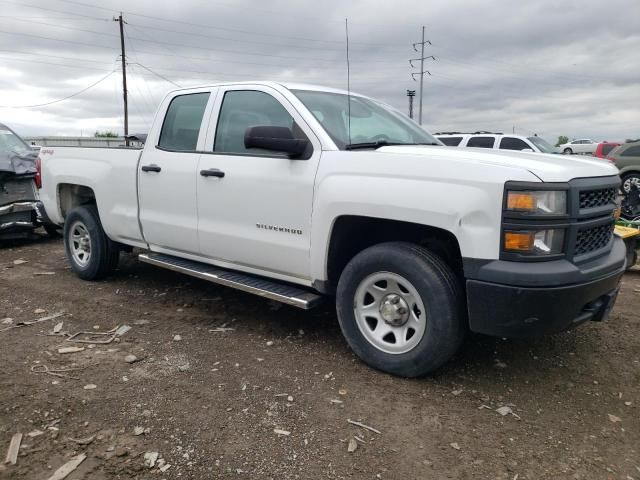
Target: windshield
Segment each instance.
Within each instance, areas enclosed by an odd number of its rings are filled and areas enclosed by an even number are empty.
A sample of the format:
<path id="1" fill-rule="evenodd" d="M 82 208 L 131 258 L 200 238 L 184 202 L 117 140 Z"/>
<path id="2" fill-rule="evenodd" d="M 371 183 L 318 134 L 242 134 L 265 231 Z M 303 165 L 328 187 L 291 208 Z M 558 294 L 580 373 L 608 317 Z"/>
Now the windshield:
<path id="1" fill-rule="evenodd" d="M 351 96 L 350 127 L 351 134 L 349 139 L 349 116 L 347 95 L 322 91 L 292 90 L 298 98 L 312 113 L 331 137 L 338 147 L 343 150 L 359 144 L 368 144 L 372 147 L 388 144 L 427 144 L 442 145 L 439 141 L 415 123 L 401 114 L 381 104 L 368 99 L 357 96 Z"/>
<path id="2" fill-rule="evenodd" d="M 559 149 L 553 146 L 546 141 L 540 137 L 536 136 L 532 136 L 527 139 L 532 142 L 542 153 L 559 153 Z"/>
<path id="3" fill-rule="evenodd" d="M 0 124 L 0 152 L 9 153 L 16 153 L 22 155 L 31 152 L 31 149 L 19 137 L 6 127 Z"/>

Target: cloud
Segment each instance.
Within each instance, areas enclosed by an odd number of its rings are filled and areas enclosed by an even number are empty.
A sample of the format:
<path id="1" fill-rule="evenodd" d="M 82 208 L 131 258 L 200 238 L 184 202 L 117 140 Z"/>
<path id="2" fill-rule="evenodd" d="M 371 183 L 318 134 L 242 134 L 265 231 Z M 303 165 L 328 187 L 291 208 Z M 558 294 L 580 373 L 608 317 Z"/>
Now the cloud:
<path id="1" fill-rule="evenodd" d="M 117 0 L 104 5 L 92 0 L 6 0 L 5 21 L 0 28 L 0 61 L 5 65 L 0 81 L 0 105 L 28 105 L 61 99 L 78 91 L 115 69 L 115 73 L 92 89 L 64 102 L 37 108 L 0 108 L 0 119 L 24 134 L 89 134 L 96 130 L 122 130 L 122 87 L 119 69 L 119 32 L 113 16 L 125 11 L 131 132 L 147 131 L 159 101 L 173 86 L 168 80 L 184 86 L 231 80 L 268 79 L 346 87 L 344 17 L 349 17 L 352 90 L 378 98 L 406 112 L 406 88 L 418 88 L 411 79 L 408 59 L 417 56 L 410 44 L 419 40 L 421 24 L 427 26 L 428 54 L 437 57 L 425 65 L 432 75 L 425 78 L 424 123 L 431 130 L 492 130 L 541 135 L 552 141 L 559 135 L 613 140 L 640 136 L 640 66 L 635 57 L 640 49 L 640 38 L 635 19 L 640 10 L 636 0 L 609 0 L 605 9 L 595 2 L 539 0 L 535 2 L 439 0 L 429 2 L 368 0 L 312 2 L 240 0 L 161 2 L 143 0 L 127 3 Z"/>

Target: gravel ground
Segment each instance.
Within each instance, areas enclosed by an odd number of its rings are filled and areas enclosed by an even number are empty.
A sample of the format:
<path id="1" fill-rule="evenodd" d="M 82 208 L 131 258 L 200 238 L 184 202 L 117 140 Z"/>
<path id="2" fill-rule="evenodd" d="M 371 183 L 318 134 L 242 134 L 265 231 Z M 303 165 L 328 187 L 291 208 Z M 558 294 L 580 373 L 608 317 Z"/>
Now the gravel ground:
<path id="1" fill-rule="evenodd" d="M 30 243 L 0 246 L 0 329 L 63 311 L 59 318 L 0 332 L 0 462 L 14 433 L 24 433 L 16 465 L 0 464 L 0 479 L 47 479 L 56 469 L 81 454 L 87 457 L 67 479 L 320 479 L 446 479 L 640 479 L 640 269 L 625 274 L 620 296 L 608 324 L 593 324 L 537 341 L 509 341 L 472 335 L 458 357 L 433 377 L 414 380 L 396 378 L 371 370 L 356 359 L 341 337 L 332 305 L 308 313 L 137 262 L 133 256 L 123 255 L 119 270 L 104 282 L 79 281 L 67 267 L 61 241 L 43 239 Z M 65 333 L 108 331 L 122 324 L 132 328 L 109 344 L 76 344 L 66 341 Z M 81 345 L 82 352 L 60 354 L 59 347 Z M 153 468 L 145 466 L 145 454 L 159 454 Z M 349 420 L 375 428 L 379 433 L 351 424 Z M 58 336 L 49 335 L 62 320 Z"/>

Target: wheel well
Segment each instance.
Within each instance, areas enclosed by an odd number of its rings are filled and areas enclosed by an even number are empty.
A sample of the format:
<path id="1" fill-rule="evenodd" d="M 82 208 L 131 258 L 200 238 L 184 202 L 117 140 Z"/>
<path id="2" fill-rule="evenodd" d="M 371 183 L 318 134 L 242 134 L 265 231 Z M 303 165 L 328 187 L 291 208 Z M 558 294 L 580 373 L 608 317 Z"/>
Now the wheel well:
<path id="1" fill-rule="evenodd" d="M 452 233 L 439 228 L 408 222 L 369 217 L 351 216 L 344 216 L 337 219 L 332 231 L 328 254 L 327 269 L 328 283 L 325 289 L 329 292 L 334 292 L 341 274 L 348 262 L 357 254 L 367 248 L 377 244 L 392 241 L 405 241 L 417 244 L 425 247 L 442 258 L 454 271 L 461 279 L 463 275 L 462 258 L 458 242 Z"/>
<path id="2" fill-rule="evenodd" d="M 623 170 L 620 174 L 620 177 L 623 178 L 626 176 L 633 174 L 634 175 L 640 175 L 640 170 L 632 169 L 624 171 Z"/>
<path id="3" fill-rule="evenodd" d="M 68 213 L 77 206 L 96 203 L 96 199 L 94 191 L 90 188 L 82 185 L 70 184 L 60 184 L 58 187 L 58 195 L 61 217 L 65 218 Z"/>

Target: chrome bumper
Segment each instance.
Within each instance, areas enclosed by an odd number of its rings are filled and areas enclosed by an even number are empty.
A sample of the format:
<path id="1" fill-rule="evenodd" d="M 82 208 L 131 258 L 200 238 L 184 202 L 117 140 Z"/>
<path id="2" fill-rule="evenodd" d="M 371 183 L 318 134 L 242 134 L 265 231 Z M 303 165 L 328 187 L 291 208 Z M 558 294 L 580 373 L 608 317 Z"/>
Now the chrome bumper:
<path id="1" fill-rule="evenodd" d="M 37 222 L 33 220 L 36 218 L 30 215 L 28 219 L 26 215 L 17 217 L 13 216 L 12 220 L 4 219 L 1 216 L 12 214 L 37 211 L 37 202 L 28 202 L 18 202 L 6 205 L 0 206 L 0 231 L 15 229 L 30 229 L 37 228 Z"/>
<path id="2" fill-rule="evenodd" d="M 0 206 L 0 215 L 36 210 L 37 206 L 37 202 L 33 201 L 34 202 L 19 202 L 13 203 L 8 205 Z"/>

